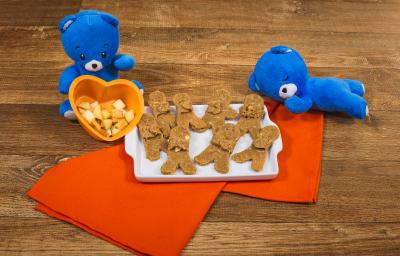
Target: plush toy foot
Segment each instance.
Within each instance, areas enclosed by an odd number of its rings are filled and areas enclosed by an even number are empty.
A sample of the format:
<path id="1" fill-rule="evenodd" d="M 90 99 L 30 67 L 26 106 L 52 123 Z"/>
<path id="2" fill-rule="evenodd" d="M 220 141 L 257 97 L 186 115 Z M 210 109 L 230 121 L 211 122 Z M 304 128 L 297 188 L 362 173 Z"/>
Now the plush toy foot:
<path id="1" fill-rule="evenodd" d="M 349 86 L 352 93 L 354 93 L 362 97 L 363 96 L 365 95 L 365 88 L 364 84 L 359 81 L 355 80 L 345 79 L 345 80 Z"/>
<path id="2" fill-rule="evenodd" d="M 368 106 L 366 101 L 362 98 L 356 95 L 353 96 L 358 97 L 359 97 L 359 100 L 357 102 L 353 102 L 352 108 L 348 110 L 347 113 L 353 117 L 360 119 L 365 119 L 369 114 Z"/>
<path id="3" fill-rule="evenodd" d="M 132 80 L 133 83 L 138 87 L 142 94 L 144 93 L 144 91 L 143 87 L 141 83 L 135 80 Z"/>
<path id="4" fill-rule="evenodd" d="M 69 101 L 70 100 L 66 100 L 60 105 L 59 110 L 60 114 L 69 120 L 76 120 L 76 116 L 72 109 L 71 105 Z"/>

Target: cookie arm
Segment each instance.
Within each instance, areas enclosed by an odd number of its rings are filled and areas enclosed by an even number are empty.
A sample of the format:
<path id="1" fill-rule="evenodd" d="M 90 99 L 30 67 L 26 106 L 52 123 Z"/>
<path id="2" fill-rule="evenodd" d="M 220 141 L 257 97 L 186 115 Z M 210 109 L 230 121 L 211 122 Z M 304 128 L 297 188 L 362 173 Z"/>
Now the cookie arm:
<path id="1" fill-rule="evenodd" d="M 214 161 L 214 150 L 215 150 L 213 145 L 209 145 L 206 149 L 194 158 L 194 161 L 199 164 L 202 165 L 206 165 Z"/>
<path id="2" fill-rule="evenodd" d="M 69 66 L 63 71 L 59 79 L 59 92 L 63 94 L 68 94 L 69 89 L 71 84 L 75 78 L 76 78 L 80 75 L 76 68 L 73 66 Z"/>
<path id="3" fill-rule="evenodd" d="M 113 62 L 113 66 L 118 70 L 124 71 L 128 71 L 132 69 L 136 63 L 135 59 L 132 56 L 128 55 L 119 54 L 115 56 Z"/>
<path id="4" fill-rule="evenodd" d="M 285 100 L 284 104 L 287 109 L 293 113 L 303 113 L 308 111 L 312 106 L 312 102 L 310 98 L 309 97 L 305 97 L 301 98 L 295 95 Z"/>
<path id="5" fill-rule="evenodd" d="M 250 147 L 251 148 L 245 149 L 245 150 L 235 154 L 232 157 L 232 159 L 238 163 L 244 163 L 244 162 L 252 160 L 253 158 L 252 148 Z"/>
<path id="6" fill-rule="evenodd" d="M 208 128 L 208 124 L 206 122 L 199 118 L 193 113 L 192 117 L 189 121 L 189 123 L 191 127 L 194 131 L 200 131 L 200 132 L 204 131 Z"/>

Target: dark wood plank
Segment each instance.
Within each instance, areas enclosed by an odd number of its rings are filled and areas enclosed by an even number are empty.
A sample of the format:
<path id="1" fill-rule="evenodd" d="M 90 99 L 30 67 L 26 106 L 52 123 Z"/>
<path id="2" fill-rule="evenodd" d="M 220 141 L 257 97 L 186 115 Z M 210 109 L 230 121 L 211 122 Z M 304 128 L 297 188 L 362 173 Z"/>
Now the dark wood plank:
<path id="1" fill-rule="evenodd" d="M 56 26 L 61 19 L 65 16 L 79 11 L 81 0 L 38 0 L 34 1 L 14 0 L 0 0 L 0 26 L 42 26 L 47 25 Z"/>
<path id="2" fill-rule="evenodd" d="M 219 222 L 215 223 L 203 222 L 192 240 L 184 250 L 183 255 L 249 255 L 294 254 L 298 255 L 321 254 L 345 254 L 350 251 L 352 255 L 394 255 L 399 252 L 400 240 L 400 223 L 307 223 L 303 224 L 287 223 L 246 223 Z M 23 218 L 17 218 L 1 217 L 0 240 L 7 240 L 0 248 L 8 255 L 19 255 L 23 254 L 36 255 L 52 255 L 57 254 L 80 255 L 125 255 L 126 252 L 99 239 L 95 238 L 73 226 L 51 219 Z"/>
<path id="3" fill-rule="evenodd" d="M 138 27 L 190 27 L 213 28 L 263 28 L 274 31 L 276 30 L 315 31 L 397 33 L 400 22 L 399 15 L 400 7 L 397 1 L 303 1 L 280 0 L 268 1 L 244 1 L 240 0 L 208 1 L 201 0 L 195 1 L 144 1 L 128 1 L 124 0 L 112 1 L 95 1 L 89 0 L 82 3 L 84 9 L 97 9 L 110 12 L 118 16 L 123 24 L 127 24 Z"/>
<path id="4" fill-rule="evenodd" d="M 283 44 L 291 46 L 299 50 L 306 60 L 309 67 L 331 67 L 400 68 L 399 49 L 400 34 L 389 34 L 385 35 L 372 33 L 348 33 L 301 31 L 293 32 L 292 30 L 274 31 L 259 29 L 218 29 L 196 28 L 139 28 L 121 23 L 121 45 L 120 52 L 133 54 L 139 63 L 206 64 L 247 65 L 253 66 L 262 53 L 274 45 Z M 52 61 L 67 64 L 71 62 L 63 51 L 60 40 L 60 34 L 55 27 L 43 26 L 39 27 L 0 27 L 0 65 L 6 66 L 11 60 L 17 66 L 18 60 L 23 61 L 47 62 Z M 23 54 L 20 59 L 15 57 Z M 395 54 L 388 54 L 392 50 Z"/>
<path id="5" fill-rule="evenodd" d="M 149 92 L 156 90 L 162 90 L 170 97 L 184 88 L 186 92 L 191 93 L 195 103 L 203 103 L 217 88 L 225 88 L 231 91 L 234 101 L 240 102 L 248 92 L 247 83 L 248 77 L 252 70 L 253 66 L 213 65 L 139 64 L 135 70 L 121 74 L 122 78 L 140 80 L 145 88 L 145 100 Z M 2 75 L 2 94 L 0 94 L 0 104 L 59 104 L 66 97 L 58 94 L 58 77 L 66 63 L 52 62 L 41 62 L 29 63 L 20 62 L 12 63 L 0 69 L 0 75 Z M 392 111 L 400 107 L 398 85 L 400 81 L 400 73 L 395 69 L 378 68 L 374 69 L 364 68 L 311 68 L 310 73 L 314 76 L 332 76 L 352 78 L 361 80 L 366 84 L 367 96 L 371 110 L 381 110 Z"/>

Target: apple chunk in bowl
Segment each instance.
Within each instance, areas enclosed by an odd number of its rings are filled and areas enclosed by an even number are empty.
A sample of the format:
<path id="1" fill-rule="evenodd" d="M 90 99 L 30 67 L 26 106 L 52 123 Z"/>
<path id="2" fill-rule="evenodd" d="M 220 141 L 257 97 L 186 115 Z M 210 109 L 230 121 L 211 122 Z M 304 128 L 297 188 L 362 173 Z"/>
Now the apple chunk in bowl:
<path id="1" fill-rule="evenodd" d="M 144 103 L 143 96 L 140 90 L 130 80 L 119 79 L 108 82 L 93 76 L 85 75 L 79 77 L 73 81 L 69 91 L 69 100 L 78 120 L 84 129 L 93 137 L 98 140 L 110 141 L 114 141 L 124 136 L 135 127 L 140 120 L 144 110 Z"/>

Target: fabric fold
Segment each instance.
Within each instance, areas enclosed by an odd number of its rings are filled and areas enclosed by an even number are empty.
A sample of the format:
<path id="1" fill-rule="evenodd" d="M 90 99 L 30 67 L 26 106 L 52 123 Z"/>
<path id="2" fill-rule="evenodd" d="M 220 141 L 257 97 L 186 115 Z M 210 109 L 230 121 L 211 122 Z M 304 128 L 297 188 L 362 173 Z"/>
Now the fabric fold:
<path id="1" fill-rule="evenodd" d="M 40 180 L 27 194 L 39 203 L 37 209 L 49 215 L 67 221 L 84 229 L 93 234 L 131 251 L 154 255 L 178 255 L 192 236 L 201 221 L 224 185 L 224 182 L 210 183 L 149 184 L 140 183 L 134 179 L 132 159 L 125 153 L 123 145 L 117 145 L 97 151 L 63 162 L 47 171 Z"/>
<path id="2" fill-rule="evenodd" d="M 63 162 L 48 170 L 27 194 L 38 202 L 36 209 L 46 214 L 77 226 L 92 234 L 131 252 L 144 255 L 178 255 L 189 241 L 207 212 L 220 192 L 224 191 L 269 200 L 291 202 L 316 202 L 319 184 L 323 128 L 323 113 L 311 112 L 296 115 L 289 112 L 281 105 L 267 101 L 271 119 L 280 127 L 283 143 L 283 150 L 278 157 L 280 171 L 278 177 L 272 181 L 189 183 L 147 184 L 138 182 L 134 176 L 133 161 L 125 152 L 122 144 L 95 151 Z"/>

